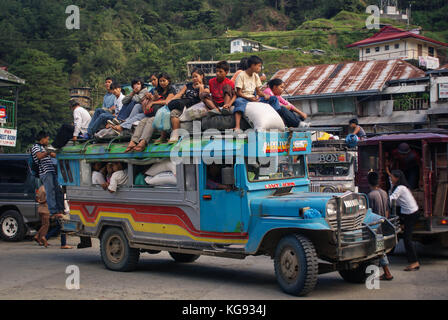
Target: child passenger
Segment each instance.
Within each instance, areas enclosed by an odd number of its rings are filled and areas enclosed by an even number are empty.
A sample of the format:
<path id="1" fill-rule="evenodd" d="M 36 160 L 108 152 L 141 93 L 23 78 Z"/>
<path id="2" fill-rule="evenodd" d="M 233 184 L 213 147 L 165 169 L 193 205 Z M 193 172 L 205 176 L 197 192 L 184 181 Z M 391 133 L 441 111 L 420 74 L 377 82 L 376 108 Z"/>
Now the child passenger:
<path id="1" fill-rule="evenodd" d="M 123 185 L 127 183 L 128 181 L 128 176 L 126 170 L 124 170 L 123 165 L 121 162 L 115 162 L 112 164 L 113 172 L 110 181 L 103 184 L 103 188 L 107 189 L 110 193 L 112 193 L 116 192 L 119 185 Z"/>
<path id="2" fill-rule="evenodd" d="M 236 98 L 234 91 L 234 82 L 227 78 L 227 75 L 230 69 L 230 67 L 227 61 L 219 61 L 216 66 L 216 77 L 209 80 L 209 87 L 210 93 L 204 93 L 200 96 L 204 102 L 209 109 L 226 110 L 230 109 L 234 102 Z"/>
<path id="3" fill-rule="evenodd" d="M 277 111 L 284 121 L 285 125 L 288 127 L 298 127 L 301 121 L 303 121 L 307 118 L 306 114 L 298 109 L 290 103 L 284 99 L 281 95 L 285 89 L 285 85 L 282 79 L 273 79 L 268 82 L 268 87 L 263 92 L 271 97 L 274 97 L 278 100 L 280 107 Z"/>
<path id="4" fill-rule="evenodd" d="M 199 68 L 195 68 L 192 72 L 192 82 L 188 83 L 176 94 L 168 105 L 168 108 L 171 112 L 171 117 L 172 133 L 168 143 L 172 144 L 177 142 L 179 138 L 177 130 L 180 128 L 180 122 L 179 118 L 184 110 L 184 106 L 188 108 L 200 102 L 201 102 L 200 95 L 204 93 L 210 93 L 205 83 L 205 75 L 203 71 Z M 162 133 L 161 139 L 156 143 L 159 143 L 165 139 L 167 133 Z"/>
<path id="5" fill-rule="evenodd" d="M 246 108 L 247 103 L 252 102 L 262 102 L 269 103 L 277 111 L 280 107 L 278 101 L 275 97 L 271 97 L 261 91 L 262 84 L 258 74 L 261 70 L 262 64 L 262 59 L 256 56 L 251 56 L 248 61 L 248 69 L 240 73 L 235 82 L 236 93 L 237 97 L 234 104 L 235 108 L 234 107 L 235 120 L 236 124 L 234 130 L 236 131 L 240 131 L 240 124 L 241 118 Z"/>
<path id="6" fill-rule="evenodd" d="M 143 150 L 149 142 L 154 131 L 153 126 L 154 117 L 157 111 L 163 106 L 169 103 L 173 98 L 176 93 L 175 88 L 171 84 L 171 78 L 166 72 L 159 75 L 157 82 L 158 83 L 152 101 L 146 106 L 146 110 L 144 110 L 145 116 L 140 122 L 135 131 L 128 146 L 125 151 L 126 152 L 134 151 L 139 152 Z"/>

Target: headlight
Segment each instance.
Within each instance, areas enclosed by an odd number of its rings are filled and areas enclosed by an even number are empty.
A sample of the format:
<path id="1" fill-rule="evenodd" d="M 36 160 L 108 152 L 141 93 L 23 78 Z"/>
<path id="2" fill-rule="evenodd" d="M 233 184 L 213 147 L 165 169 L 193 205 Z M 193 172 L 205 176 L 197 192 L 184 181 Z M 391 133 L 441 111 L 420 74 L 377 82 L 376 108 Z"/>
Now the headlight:
<path id="1" fill-rule="evenodd" d="M 360 196 L 359 199 L 359 210 L 361 211 L 365 211 L 367 208 L 367 200 L 365 196 Z"/>
<path id="2" fill-rule="evenodd" d="M 328 201 L 326 208 L 326 212 L 327 216 L 332 216 L 337 214 L 337 204 L 335 199 L 332 199 Z"/>

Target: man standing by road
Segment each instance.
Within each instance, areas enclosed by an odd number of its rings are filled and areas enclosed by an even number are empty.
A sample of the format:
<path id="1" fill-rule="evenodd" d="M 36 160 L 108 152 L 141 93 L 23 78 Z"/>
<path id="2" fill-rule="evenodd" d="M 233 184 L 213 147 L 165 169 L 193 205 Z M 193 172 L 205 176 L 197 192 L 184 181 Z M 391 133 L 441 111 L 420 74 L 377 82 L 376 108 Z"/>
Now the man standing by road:
<path id="1" fill-rule="evenodd" d="M 38 164 L 39 176 L 46 190 L 46 198 L 50 215 L 56 218 L 61 217 L 64 212 L 64 203 L 63 194 L 57 180 L 57 175 L 51 157 L 55 158 L 56 154 L 48 150 L 47 149 L 49 142 L 49 135 L 44 131 L 40 131 L 37 136 L 37 143 L 33 146 L 31 151 L 34 163 Z"/>
<path id="2" fill-rule="evenodd" d="M 389 204 L 388 196 L 386 191 L 382 190 L 379 186 L 379 175 L 373 171 L 368 173 L 368 182 L 371 190 L 368 195 L 369 205 L 373 212 L 384 217 L 389 218 L 390 209 Z M 389 263 L 386 253 L 380 259 L 379 263 L 382 268 L 383 266 L 384 274 L 380 278 L 380 280 L 392 280 L 393 278 L 389 269 Z"/>

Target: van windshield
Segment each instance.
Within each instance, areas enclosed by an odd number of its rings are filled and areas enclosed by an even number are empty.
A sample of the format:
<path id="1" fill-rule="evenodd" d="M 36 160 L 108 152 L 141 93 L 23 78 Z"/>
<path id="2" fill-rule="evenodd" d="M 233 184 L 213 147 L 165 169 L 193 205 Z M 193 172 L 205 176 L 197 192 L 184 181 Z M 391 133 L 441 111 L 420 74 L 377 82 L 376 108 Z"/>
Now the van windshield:
<path id="1" fill-rule="evenodd" d="M 254 159 L 246 159 L 246 163 L 248 179 L 251 182 L 288 179 L 301 178 L 305 177 L 306 173 L 305 163 L 303 154 L 300 156 L 284 156 Z"/>
<path id="2" fill-rule="evenodd" d="M 309 164 L 308 167 L 309 171 L 309 175 L 310 177 L 329 176 L 348 176 L 350 171 L 350 164 L 348 163 L 339 163 L 337 164 Z"/>

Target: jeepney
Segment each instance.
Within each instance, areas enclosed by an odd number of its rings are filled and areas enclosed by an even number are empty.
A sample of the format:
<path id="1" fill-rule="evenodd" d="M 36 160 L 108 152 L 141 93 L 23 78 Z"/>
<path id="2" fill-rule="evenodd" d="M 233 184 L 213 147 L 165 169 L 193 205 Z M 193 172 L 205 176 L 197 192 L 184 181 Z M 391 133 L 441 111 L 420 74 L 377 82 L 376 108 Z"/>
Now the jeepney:
<path id="1" fill-rule="evenodd" d="M 390 190 L 390 182 L 385 170 L 385 159 L 391 157 L 391 153 L 401 143 L 405 142 L 421 156 L 421 172 L 419 172 L 419 186 L 411 191 L 419 207 L 420 217 L 413 234 L 414 240 L 427 244 L 435 242 L 441 243 L 443 247 L 448 247 L 448 134 L 448 130 L 428 129 L 421 129 L 406 133 L 396 133 L 379 135 L 365 140 L 358 144 L 359 160 L 359 166 L 356 176 L 356 181 L 360 191 L 368 194 L 369 190 L 367 179 L 368 172 L 373 170 L 379 173 L 380 178 L 379 182 L 381 187 L 386 191 Z"/>
<path id="2" fill-rule="evenodd" d="M 106 268 L 118 271 L 129 271 L 135 269 L 141 252 L 156 253 L 167 250 L 174 260 L 180 262 L 192 262 L 202 255 L 242 259 L 250 255 L 267 255 L 273 259 L 276 278 L 282 290 L 293 295 L 304 295 L 312 291 L 316 284 L 318 274 L 336 271 L 348 282 L 364 282 L 367 276 L 366 268 L 380 256 L 390 251 L 397 243 L 396 228 L 392 222 L 371 212 L 365 195 L 351 192 L 333 194 L 310 192 L 306 157 L 311 151 L 310 133 L 304 132 L 288 132 L 274 133 L 253 132 L 236 137 L 217 135 L 195 139 L 184 138 L 174 145 L 148 145 L 143 152 L 125 153 L 126 143 L 88 143 L 65 147 L 58 155 L 60 183 L 66 186 L 70 207 L 70 217 L 79 236 L 100 238 L 101 257 Z M 128 184 L 119 187 L 117 193 L 111 193 L 91 184 L 91 162 L 118 162 L 127 164 Z M 135 185 L 135 176 L 151 164 L 168 158 L 176 162 L 176 185 L 151 187 Z M 222 184 L 227 185 L 226 190 L 208 187 L 208 166 L 220 164 Z"/>
<path id="3" fill-rule="evenodd" d="M 332 193 L 339 192 L 339 193 L 349 191 L 357 192 L 357 188 L 355 185 L 355 175 L 357 167 L 357 147 L 351 148 L 347 147 L 345 140 L 325 140 L 323 141 L 312 141 L 312 153 L 307 155 L 310 185 L 310 191 L 315 192 L 328 192 Z"/>

